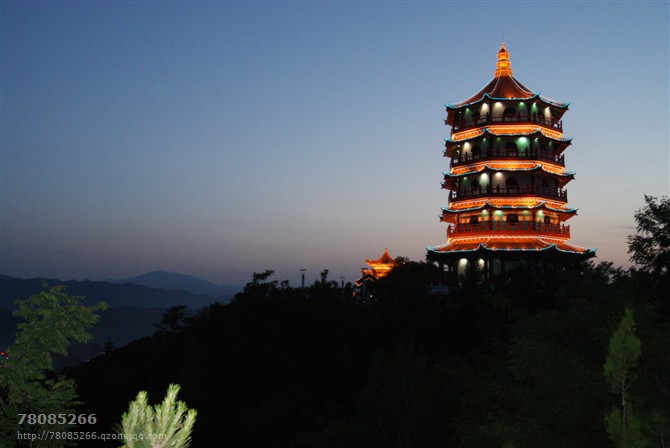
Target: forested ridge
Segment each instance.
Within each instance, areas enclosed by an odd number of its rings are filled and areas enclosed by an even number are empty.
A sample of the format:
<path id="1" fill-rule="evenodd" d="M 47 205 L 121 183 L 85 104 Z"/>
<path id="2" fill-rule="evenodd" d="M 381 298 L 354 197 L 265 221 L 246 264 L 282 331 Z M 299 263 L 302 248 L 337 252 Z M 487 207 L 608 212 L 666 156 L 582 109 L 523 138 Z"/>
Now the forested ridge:
<path id="1" fill-rule="evenodd" d="M 82 413 L 97 415 L 96 432 L 111 432 L 139 390 L 147 390 L 150 404 L 159 402 L 171 382 L 182 386 L 178 397 L 198 412 L 191 447 L 470 447 L 662 447 L 670 444 L 670 265 L 670 200 L 647 198 L 647 205 L 637 213 L 638 232 L 628 240 L 635 267 L 625 271 L 607 262 L 586 262 L 574 269 L 558 269 L 542 274 L 531 265 L 517 268 L 504 280 L 485 282 L 478 270 L 467 271 L 461 288 L 448 296 L 430 293 L 439 273 L 433 264 L 403 260 L 388 276 L 377 281 L 373 300 L 361 301 L 352 295 L 351 284 L 343 287 L 323 273 L 320 280 L 302 290 L 274 278 L 271 271 L 257 273 L 229 305 L 213 304 L 188 319 L 178 307 L 165 313 L 161 328 L 152 336 L 114 350 L 65 373 L 76 381 Z M 621 411 L 622 396 L 625 400 L 624 418 L 606 424 L 606 416 Z M 616 341 L 638 347 L 639 354 L 622 352 Z M 625 357 L 629 362 L 613 372 L 612 362 Z M 623 390 L 610 379 L 625 373 Z M 78 446 L 116 446 L 108 442 Z"/>

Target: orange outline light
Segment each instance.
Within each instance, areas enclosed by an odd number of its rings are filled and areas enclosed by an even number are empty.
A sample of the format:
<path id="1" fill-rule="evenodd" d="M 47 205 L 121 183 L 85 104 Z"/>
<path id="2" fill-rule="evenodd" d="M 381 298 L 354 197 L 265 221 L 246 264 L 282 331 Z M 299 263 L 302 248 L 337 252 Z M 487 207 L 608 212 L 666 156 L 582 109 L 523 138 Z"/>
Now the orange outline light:
<path id="1" fill-rule="evenodd" d="M 457 210 L 478 207 L 484 205 L 486 202 L 486 200 L 477 200 L 475 201 L 471 201 L 454 203 L 450 203 L 449 206 L 449 210 Z"/>
<path id="2" fill-rule="evenodd" d="M 483 171 L 487 165 L 494 170 L 532 169 L 539 166 L 545 171 L 555 174 L 561 175 L 565 173 L 564 168 L 560 166 L 542 161 L 530 161 L 524 162 L 516 161 L 514 162 L 490 161 L 479 162 L 469 165 L 461 166 L 452 168 L 450 172 L 456 175 L 473 171 Z"/>
<path id="3" fill-rule="evenodd" d="M 564 242 L 570 240 L 570 236 L 563 238 L 558 238 L 554 235 L 550 236 L 541 233 L 530 234 L 524 235 L 518 235 L 510 236 L 491 234 L 483 236 L 469 237 L 448 237 L 446 245 L 450 243 L 469 242 L 490 242 L 498 240 L 507 240 L 508 242 L 516 240 L 521 243 L 530 240 L 542 239 L 551 242 Z"/>
<path id="4" fill-rule="evenodd" d="M 482 199 L 460 202 L 453 202 L 449 204 L 449 210 L 459 210 L 479 207 L 485 205 L 487 201 L 492 207 L 516 207 L 520 208 L 527 207 L 531 208 L 539 205 L 544 202 L 549 207 L 557 209 L 565 209 L 566 203 L 555 202 L 537 198 L 520 198 L 516 197 L 501 198 L 498 197 L 494 198 Z"/>
<path id="5" fill-rule="evenodd" d="M 477 129 L 459 132 L 453 133 L 450 138 L 453 141 L 460 141 L 468 139 L 483 134 L 486 128 L 477 128 Z"/>
<path id="6" fill-rule="evenodd" d="M 492 198 L 487 201 L 492 205 L 497 207 L 504 206 L 529 207 L 533 207 L 539 205 L 543 202 L 548 205 L 548 201 L 536 198 Z M 565 204 L 561 204 L 562 207 Z"/>
<path id="7" fill-rule="evenodd" d="M 487 128 L 492 135 L 511 134 L 531 134 L 539 131 L 548 138 L 560 139 L 562 136 L 562 132 L 534 125 L 512 125 L 506 124 L 504 125 L 492 124 L 486 126 L 470 130 L 452 133 L 450 139 L 453 141 L 460 141 L 474 137 L 483 134 Z"/>

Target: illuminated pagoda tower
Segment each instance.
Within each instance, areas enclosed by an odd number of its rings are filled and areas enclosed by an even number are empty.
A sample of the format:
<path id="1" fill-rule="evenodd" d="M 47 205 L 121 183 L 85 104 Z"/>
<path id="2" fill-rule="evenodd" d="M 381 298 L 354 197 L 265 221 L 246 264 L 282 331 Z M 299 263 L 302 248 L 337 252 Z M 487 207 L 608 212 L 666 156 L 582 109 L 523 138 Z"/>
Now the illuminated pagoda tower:
<path id="1" fill-rule="evenodd" d="M 503 42 L 497 56 L 497 65 L 493 80 L 472 97 L 460 103 L 446 106 L 447 116 L 445 123 L 451 127 L 451 136 L 446 141 L 444 155 L 451 159 L 449 171 L 444 173 L 443 188 L 449 190 L 449 203 L 442 211 L 441 221 L 448 223 L 446 244 L 428 248 L 427 260 L 437 262 L 454 282 L 470 263 L 477 263 L 489 277 L 505 272 L 515 265 L 524 262 L 532 262 L 544 269 L 553 264 L 563 265 L 595 256 L 595 249 L 582 248 L 570 242 L 570 227 L 564 223 L 576 214 L 576 209 L 568 206 L 568 195 L 564 186 L 574 178 L 574 172 L 566 171 L 563 152 L 571 144 L 571 138 L 563 138 L 562 117 L 570 104 L 553 101 L 533 92 L 513 77 L 508 53 Z"/>

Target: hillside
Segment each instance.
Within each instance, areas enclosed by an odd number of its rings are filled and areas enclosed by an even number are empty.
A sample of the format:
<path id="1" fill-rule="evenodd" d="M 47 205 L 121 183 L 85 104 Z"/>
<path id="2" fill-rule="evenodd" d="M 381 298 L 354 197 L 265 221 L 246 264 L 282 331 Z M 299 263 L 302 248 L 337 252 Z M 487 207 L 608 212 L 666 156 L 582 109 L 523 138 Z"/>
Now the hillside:
<path id="1" fill-rule="evenodd" d="M 120 280 L 109 280 L 110 283 L 118 284 L 121 283 L 131 283 L 157 289 L 166 289 L 187 291 L 196 294 L 209 296 L 217 298 L 222 302 L 229 300 L 234 294 L 242 290 L 242 286 L 236 285 L 216 285 L 207 281 L 190 275 L 161 271 L 155 271 L 129 278 Z"/>
<path id="2" fill-rule="evenodd" d="M 167 308 L 175 306 L 183 305 L 190 309 L 198 309 L 220 300 L 206 295 L 171 289 L 156 289 L 141 285 L 127 283 L 117 284 L 107 282 L 86 280 L 80 281 L 73 280 L 63 281 L 56 279 L 21 279 L 0 274 L 0 307 L 12 311 L 15 299 L 24 299 L 44 289 L 42 285 L 44 281 L 50 286 L 66 285 L 69 295 L 86 297 L 84 303 L 90 305 L 102 300 L 111 307 Z"/>
<path id="3" fill-rule="evenodd" d="M 166 309 L 175 306 L 183 305 L 192 312 L 216 302 L 215 298 L 185 291 L 149 288 L 145 286 L 126 283 L 122 284 L 84 280 L 85 281 L 47 279 L 46 283 L 51 287 L 65 284 L 68 295 L 85 297 L 83 304 L 92 305 L 100 301 L 107 303 L 110 307 L 105 311 L 100 313 L 100 321 L 89 330 L 94 340 L 87 344 L 76 344 L 72 346 L 67 360 L 61 360 L 57 363 L 59 367 L 76 364 L 99 355 L 104 344 L 109 341 L 116 347 L 121 347 L 133 341 L 153 334 Z M 12 344 L 19 320 L 12 316 L 15 305 L 15 300 L 27 298 L 44 290 L 42 279 L 23 279 L 0 275 L 0 350 Z"/>

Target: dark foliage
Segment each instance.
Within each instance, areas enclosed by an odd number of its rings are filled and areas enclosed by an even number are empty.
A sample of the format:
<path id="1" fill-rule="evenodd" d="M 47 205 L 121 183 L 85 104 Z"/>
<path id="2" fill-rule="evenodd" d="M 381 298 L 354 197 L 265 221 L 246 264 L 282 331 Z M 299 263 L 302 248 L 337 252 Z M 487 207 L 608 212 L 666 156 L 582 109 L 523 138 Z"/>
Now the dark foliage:
<path id="1" fill-rule="evenodd" d="M 656 275 L 667 275 L 670 270 L 670 197 L 664 197 L 660 199 L 649 196 L 645 196 L 645 206 L 635 213 L 635 218 L 637 225 L 637 233 L 628 238 L 629 250 L 631 260 L 643 271 Z"/>
<path id="2" fill-rule="evenodd" d="M 466 274 L 462 288 L 446 296 L 433 294 L 431 287 L 440 276 L 433 265 L 404 260 L 385 278 L 376 283 L 373 300 L 362 304 L 353 298 L 351 286 L 329 281 L 327 270 L 316 283 L 302 290 L 272 279 L 272 271 L 256 274 L 229 305 L 215 304 L 188 318 L 177 309 L 164 317 L 163 328 L 151 337 L 112 351 L 69 372 L 77 381 L 85 412 L 99 415 L 98 432 L 109 432 L 139 390 L 147 390 L 155 403 L 170 382 L 182 385 L 181 399 L 198 411 L 193 447 L 364 447 L 610 447 L 604 423 L 605 412 L 618 404 L 602 373 L 610 338 L 627 306 L 633 310 L 642 351 L 630 392 L 630 404 L 642 421 L 642 430 L 650 448 L 670 442 L 670 322 L 667 311 L 667 291 L 659 281 L 648 281 L 652 271 L 640 268 L 627 271 L 613 268 L 610 262 L 546 271 L 522 266 L 502 282 L 484 282 L 476 269 Z"/>

